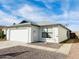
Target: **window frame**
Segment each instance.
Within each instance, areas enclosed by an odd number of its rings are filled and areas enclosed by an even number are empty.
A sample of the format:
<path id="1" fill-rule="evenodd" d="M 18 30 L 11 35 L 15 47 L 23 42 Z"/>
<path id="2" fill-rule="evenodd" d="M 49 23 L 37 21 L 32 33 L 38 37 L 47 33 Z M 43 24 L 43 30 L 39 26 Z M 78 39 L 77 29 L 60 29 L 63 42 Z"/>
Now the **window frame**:
<path id="1" fill-rule="evenodd" d="M 53 36 L 53 31 L 52 33 L 53 29 L 51 32 L 47 30 L 49 30 L 49 28 L 45 27 L 43 28 L 42 29 L 42 38 L 51 38 L 53 37 L 48 34 L 52 34 Z M 51 29 L 52 29 L 52 28 L 51 27 Z M 45 31 L 44 32 L 44 30 L 45 30 Z"/>

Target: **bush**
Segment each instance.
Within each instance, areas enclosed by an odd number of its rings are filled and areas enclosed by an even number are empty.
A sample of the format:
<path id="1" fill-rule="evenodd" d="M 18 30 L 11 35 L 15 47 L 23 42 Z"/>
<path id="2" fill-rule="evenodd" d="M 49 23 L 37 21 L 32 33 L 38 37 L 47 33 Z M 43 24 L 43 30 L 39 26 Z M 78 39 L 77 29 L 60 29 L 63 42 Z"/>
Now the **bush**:
<path id="1" fill-rule="evenodd" d="M 0 31 L 0 38 L 4 38 L 5 34 L 4 36 L 4 31 Z"/>

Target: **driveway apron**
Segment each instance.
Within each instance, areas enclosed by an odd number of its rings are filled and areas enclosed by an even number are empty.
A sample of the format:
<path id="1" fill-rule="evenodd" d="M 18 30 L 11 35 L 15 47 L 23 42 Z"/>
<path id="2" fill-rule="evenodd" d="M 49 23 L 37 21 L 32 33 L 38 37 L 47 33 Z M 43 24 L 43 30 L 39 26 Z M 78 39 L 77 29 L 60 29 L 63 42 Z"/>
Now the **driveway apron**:
<path id="1" fill-rule="evenodd" d="M 69 54 L 67 59 L 79 59 L 79 43 L 74 43 L 72 46 L 72 47 Z"/>

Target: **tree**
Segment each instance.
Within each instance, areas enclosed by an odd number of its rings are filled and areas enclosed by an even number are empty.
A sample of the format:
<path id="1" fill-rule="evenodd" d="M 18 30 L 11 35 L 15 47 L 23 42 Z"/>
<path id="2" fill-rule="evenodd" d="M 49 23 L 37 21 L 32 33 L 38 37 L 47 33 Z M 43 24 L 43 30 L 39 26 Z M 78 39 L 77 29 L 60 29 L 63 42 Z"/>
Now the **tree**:
<path id="1" fill-rule="evenodd" d="M 28 23 L 29 21 L 24 20 L 20 22 L 20 24 L 24 23 Z"/>
<path id="2" fill-rule="evenodd" d="M 13 23 L 14 26 L 16 23 Z"/>

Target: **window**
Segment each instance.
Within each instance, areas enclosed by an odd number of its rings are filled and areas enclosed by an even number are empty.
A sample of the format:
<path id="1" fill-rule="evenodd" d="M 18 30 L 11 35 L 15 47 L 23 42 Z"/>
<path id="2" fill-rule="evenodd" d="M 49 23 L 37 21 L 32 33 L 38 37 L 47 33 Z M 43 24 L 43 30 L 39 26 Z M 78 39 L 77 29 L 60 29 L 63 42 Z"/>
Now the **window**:
<path id="1" fill-rule="evenodd" d="M 47 32 L 48 31 L 46 27 L 44 27 L 43 29 L 42 27 L 42 32 Z"/>
<path id="2" fill-rule="evenodd" d="M 43 28 L 42 31 L 43 29 L 42 34 L 42 38 L 51 38 L 52 36 L 52 28 Z"/>
<path id="3" fill-rule="evenodd" d="M 47 38 L 47 33 L 46 32 L 42 32 L 42 38 Z"/>

